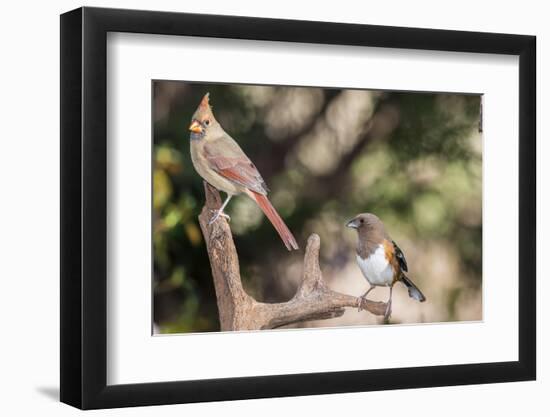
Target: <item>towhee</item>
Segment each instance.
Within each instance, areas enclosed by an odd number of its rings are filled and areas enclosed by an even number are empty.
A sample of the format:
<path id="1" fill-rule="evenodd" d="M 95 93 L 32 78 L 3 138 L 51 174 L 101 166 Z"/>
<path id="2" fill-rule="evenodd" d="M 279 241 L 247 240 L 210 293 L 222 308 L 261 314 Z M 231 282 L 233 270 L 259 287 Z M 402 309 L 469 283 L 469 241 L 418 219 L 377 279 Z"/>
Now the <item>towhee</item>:
<path id="1" fill-rule="evenodd" d="M 227 193 L 227 197 L 220 209 L 216 211 L 209 224 L 215 222 L 219 216 L 229 218 L 223 211 L 233 195 L 245 194 L 255 201 L 271 222 L 288 250 L 298 249 L 298 245 L 293 235 L 270 202 L 267 197 L 268 188 L 257 169 L 233 138 L 227 134 L 215 118 L 209 103 L 209 94 L 206 93 L 192 117 L 191 125 L 189 126 L 190 134 L 190 148 L 193 165 L 201 177 L 214 187 L 221 191 Z"/>
<path id="2" fill-rule="evenodd" d="M 357 254 L 357 262 L 365 278 L 369 282 L 370 287 L 361 298 L 365 299 L 369 292 L 377 286 L 385 286 L 390 288 L 390 293 L 384 318 L 387 320 L 391 314 L 392 295 L 393 285 L 397 282 L 401 282 L 407 287 L 409 296 L 421 302 L 426 300 L 425 296 L 405 274 L 408 270 L 407 263 L 403 253 L 397 245 L 388 235 L 382 222 L 376 215 L 369 213 L 364 213 L 358 215 L 347 223 L 346 226 L 357 230 L 358 235 Z"/>

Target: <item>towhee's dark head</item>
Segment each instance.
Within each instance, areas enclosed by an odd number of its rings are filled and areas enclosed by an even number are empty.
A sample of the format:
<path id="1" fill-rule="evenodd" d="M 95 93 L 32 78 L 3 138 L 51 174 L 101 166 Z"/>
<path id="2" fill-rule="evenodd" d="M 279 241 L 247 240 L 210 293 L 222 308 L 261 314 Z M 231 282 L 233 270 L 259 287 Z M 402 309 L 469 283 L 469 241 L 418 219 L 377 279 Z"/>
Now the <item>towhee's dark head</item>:
<path id="1" fill-rule="evenodd" d="M 346 223 L 346 226 L 352 228 L 356 229 L 359 231 L 383 231 L 384 227 L 382 221 L 375 215 L 371 213 L 361 213 Z"/>

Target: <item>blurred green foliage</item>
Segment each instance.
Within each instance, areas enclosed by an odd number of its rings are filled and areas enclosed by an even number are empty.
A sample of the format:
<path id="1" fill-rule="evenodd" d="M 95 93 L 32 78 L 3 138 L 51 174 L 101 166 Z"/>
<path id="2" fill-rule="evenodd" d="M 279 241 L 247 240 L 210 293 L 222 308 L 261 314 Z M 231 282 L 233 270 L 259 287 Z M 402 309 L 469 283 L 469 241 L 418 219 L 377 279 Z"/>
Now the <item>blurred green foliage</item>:
<path id="1" fill-rule="evenodd" d="M 441 311 L 423 316 L 423 321 L 461 319 L 460 308 L 467 308 L 463 295 L 481 298 L 482 187 L 481 136 L 479 132 L 480 95 L 439 94 L 208 84 L 154 81 L 154 226 L 154 321 L 158 332 L 169 333 L 219 330 L 216 301 L 207 253 L 197 219 L 203 204 L 203 185 L 190 160 L 188 127 L 191 117 L 203 94 L 209 91 L 215 115 L 227 132 L 235 138 L 262 174 L 271 190 L 270 199 L 304 248 L 309 233 L 319 233 L 322 242 L 321 267 L 329 270 L 335 278 L 354 258 L 354 239 L 343 226 L 344 221 L 361 212 L 372 212 L 381 217 L 393 238 L 412 252 L 417 261 L 409 259 L 409 264 L 425 266 L 416 280 L 421 287 L 433 289 Z M 303 252 L 288 253 L 268 221 L 248 198 L 240 196 L 232 200 L 227 210 L 240 259 L 243 282 L 248 292 L 259 300 L 269 302 L 285 301 L 293 295 Z M 437 258 L 442 267 L 430 267 L 435 251 L 443 250 L 445 255 Z M 449 276 L 440 282 L 441 273 Z"/>

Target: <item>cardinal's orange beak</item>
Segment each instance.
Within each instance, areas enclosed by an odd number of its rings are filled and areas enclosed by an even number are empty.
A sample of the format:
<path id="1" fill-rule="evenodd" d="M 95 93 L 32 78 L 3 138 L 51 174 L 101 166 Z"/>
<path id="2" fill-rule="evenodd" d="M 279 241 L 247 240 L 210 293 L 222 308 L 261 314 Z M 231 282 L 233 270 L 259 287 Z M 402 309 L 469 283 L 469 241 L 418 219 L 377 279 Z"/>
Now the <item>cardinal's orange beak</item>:
<path id="1" fill-rule="evenodd" d="M 200 123 L 196 120 L 193 120 L 189 128 L 190 131 L 196 133 L 201 133 L 202 131 L 202 127 Z"/>

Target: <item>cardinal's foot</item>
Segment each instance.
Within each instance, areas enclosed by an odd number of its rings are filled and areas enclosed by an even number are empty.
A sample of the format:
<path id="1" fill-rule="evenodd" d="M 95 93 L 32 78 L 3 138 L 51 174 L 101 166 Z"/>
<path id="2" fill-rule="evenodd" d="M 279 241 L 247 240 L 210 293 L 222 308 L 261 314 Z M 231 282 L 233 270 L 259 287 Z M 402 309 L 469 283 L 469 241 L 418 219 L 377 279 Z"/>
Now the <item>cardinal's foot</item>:
<path id="1" fill-rule="evenodd" d="M 216 210 L 214 215 L 208 223 L 208 225 L 210 225 L 214 223 L 219 217 L 222 217 L 227 219 L 227 221 L 230 221 L 230 216 L 224 213 L 223 210 L 219 209 L 221 210 Z"/>

